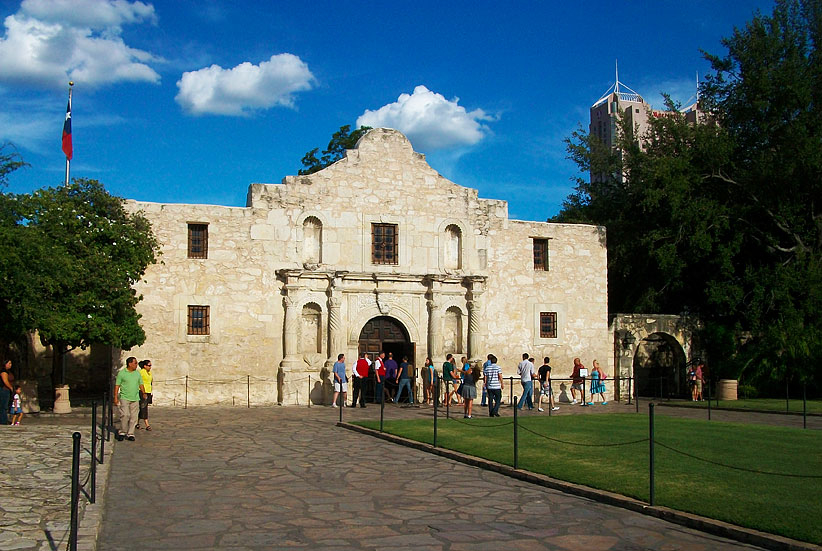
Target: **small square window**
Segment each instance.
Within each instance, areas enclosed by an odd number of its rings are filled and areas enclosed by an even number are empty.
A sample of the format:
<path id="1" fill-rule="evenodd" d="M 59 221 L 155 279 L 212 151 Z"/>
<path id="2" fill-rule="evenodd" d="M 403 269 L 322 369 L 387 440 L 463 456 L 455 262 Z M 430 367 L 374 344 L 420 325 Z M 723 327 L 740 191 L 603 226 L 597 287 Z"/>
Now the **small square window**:
<path id="1" fill-rule="evenodd" d="M 188 308 L 187 335 L 210 335 L 210 306 L 194 305 L 189 305 Z"/>
<path id="2" fill-rule="evenodd" d="M 537 271 L 548 271 L 549 267 L 549 258 L 548 239 L 534 238 L 533 241 L 533 248 L 534 270 Z"/>
<path id="3" fill-rule="evenodd" d="M 398 233 L 396 224 L 372 224 L 372 264 L 390 264 L 394 265 L 398 264 Z"/>
<path id="4" fill-rule="evenodd" d="M 557 312 L 540 312 L 540 338 L 557 338 Z"/>
<path id="5" fill-rule="evenodd" d="M 204 224 L 188 223 L 188 258 L 206 259 L 208 251 L 208 224 Z"/>

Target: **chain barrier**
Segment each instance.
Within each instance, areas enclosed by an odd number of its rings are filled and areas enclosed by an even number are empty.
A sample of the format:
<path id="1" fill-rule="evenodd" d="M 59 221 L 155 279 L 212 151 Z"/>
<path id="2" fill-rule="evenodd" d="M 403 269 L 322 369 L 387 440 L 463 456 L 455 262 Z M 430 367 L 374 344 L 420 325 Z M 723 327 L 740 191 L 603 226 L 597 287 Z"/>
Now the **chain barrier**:
<path id="1" fill-rule="evenodd" d="M 519 428 L 534 435 L 554 442 L 570 445 L 585 447 L 613 447 L 630 445 L 648 442 L 650 438 L 645 438 L 637 440 L 624 442 L 601 444 L 585 443 L 573 442 L 550 437 L 534 431 L 520 424 Z"/>
<path id="2" fill-rule="evenodd" d="M 783 473 L 753 469 L 726 464 L 705 458 L 700 457 L 677 449 L 657 441 L 654 443 L 660 447 L 689 458 L 711 464 L 717 466 L 739 471 L 755 474 L 805 479 L 822 479 L 822 475 L 806 475 L 791 473 Z"/>
<path id="3" fill-rule="evenodd" d="M 492 425 L 483 425 L 471 423 L 468 423 L 462 420 L 455 418 L 451 418 L 450 420 L 454 421 L 461 424 L 475 428 L 493 428 L 513 425 L 513 421 Z"/>

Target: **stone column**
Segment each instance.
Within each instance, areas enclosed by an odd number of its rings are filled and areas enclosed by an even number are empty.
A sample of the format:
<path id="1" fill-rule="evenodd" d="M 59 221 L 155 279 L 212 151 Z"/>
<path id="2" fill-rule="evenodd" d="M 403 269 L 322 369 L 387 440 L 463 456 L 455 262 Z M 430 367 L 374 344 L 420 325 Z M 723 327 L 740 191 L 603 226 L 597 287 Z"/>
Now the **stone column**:
<path id="1" fill-rule="evenodd" d="M 285 314 L 284 319 L 284 357 L 280 365 L 287 371 L 299 367 L 302 362 L 298 352 L 298 340 L 299 320 L 298 303 L 291 295 L 284 297 Z"/>
<path id="2" fill-rule="evenodd" d="M 484 330 L 481 313 L 483 304 L 480 298 L 484 291 L 484 285 L 487 278 L 477 276 L 473 277 L 469 277 L 467 286 L 469 290 L 467 302 L 468 312 L 468 333 L 467 338 L 469 359 L 473 362 L 482 359 L 484 345 L 482 337 Z"/>
<path id="3" fill-rule="evenodd" d="M 341 307 L 342 299 L 338 296 L 331 296 L 328 300 L 328 358 L 326 362 L 326 367 L 333 367 L 339 353 L 345 353 L 345 337 L 342 325 Z"/>
<path id="4" fill-rule="evenodd" d="M 298 309 L 301 289 L 299 285 L 300 270 L 283 270 L 278 273 L 285 281 L 284 289 L 285 293 L 283 301 L 285 310 L 284 321 L 283 359 L 280 365 L 285 372 L 301 367 L 303 363 L 298 347 L 299 321 L 300 313 Z"/>
<path id="5" fill-rule="evenodd" d="M 434 362 L 440 356 L 442 347 L 442 321 L 441 306 L 433 299 L 428 299 L 427 304 L 429 313 L 428 328 L 428 355 Z"/>

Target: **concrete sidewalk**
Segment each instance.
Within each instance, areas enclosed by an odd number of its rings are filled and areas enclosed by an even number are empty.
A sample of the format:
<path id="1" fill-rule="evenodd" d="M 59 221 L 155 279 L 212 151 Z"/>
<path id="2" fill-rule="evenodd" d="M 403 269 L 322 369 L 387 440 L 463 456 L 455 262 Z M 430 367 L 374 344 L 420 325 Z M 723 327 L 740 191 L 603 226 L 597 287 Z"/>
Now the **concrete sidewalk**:
<path id="1" fill-rule="evenodd" d="M 663 550 L 755 549 L 632 512 L 551 490 L 336 427 L 338 409 L 314 408 L 207 408 L 187 409 L 155 408 L 152 413 L 153 432 L 139 431 L 136 442 L 118 443 L 111 471 L 98 550 L 135 549 L 387 549 L 443 550 L 524 549 L 636 549 Z M 369 405 L 369 409 L 345 408 L 346 419 L 379 416 L 379 407 Z M 430 410 L 391 407 L 391 417 L 430 415 Z"/>

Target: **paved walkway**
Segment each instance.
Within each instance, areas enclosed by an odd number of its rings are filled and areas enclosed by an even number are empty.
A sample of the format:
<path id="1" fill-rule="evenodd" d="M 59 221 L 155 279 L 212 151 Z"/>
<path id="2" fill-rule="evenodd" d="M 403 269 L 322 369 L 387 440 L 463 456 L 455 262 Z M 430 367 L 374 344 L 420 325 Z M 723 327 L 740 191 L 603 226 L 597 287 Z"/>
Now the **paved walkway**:
<path id="1" fill-rule="evenodd" d="M 153 432 L 139 431 L 136 442 L 119 442 L 113 459 L 98 549 L 106 551 L 129 549 L 224 549 L 235 550 L 344 549 L 487 550 L 581 549 L 662 550 L 755 549 L 635 513 L 547 489 L 336 427 L 338 410 L 323 407 L 293 408 L 235 408 L 153 409 Z M 378 416 L 377 406 L 345 410 L 347 417 Z M 421 415 L 422 410 L 392 408 L 392 415 Z"/>

